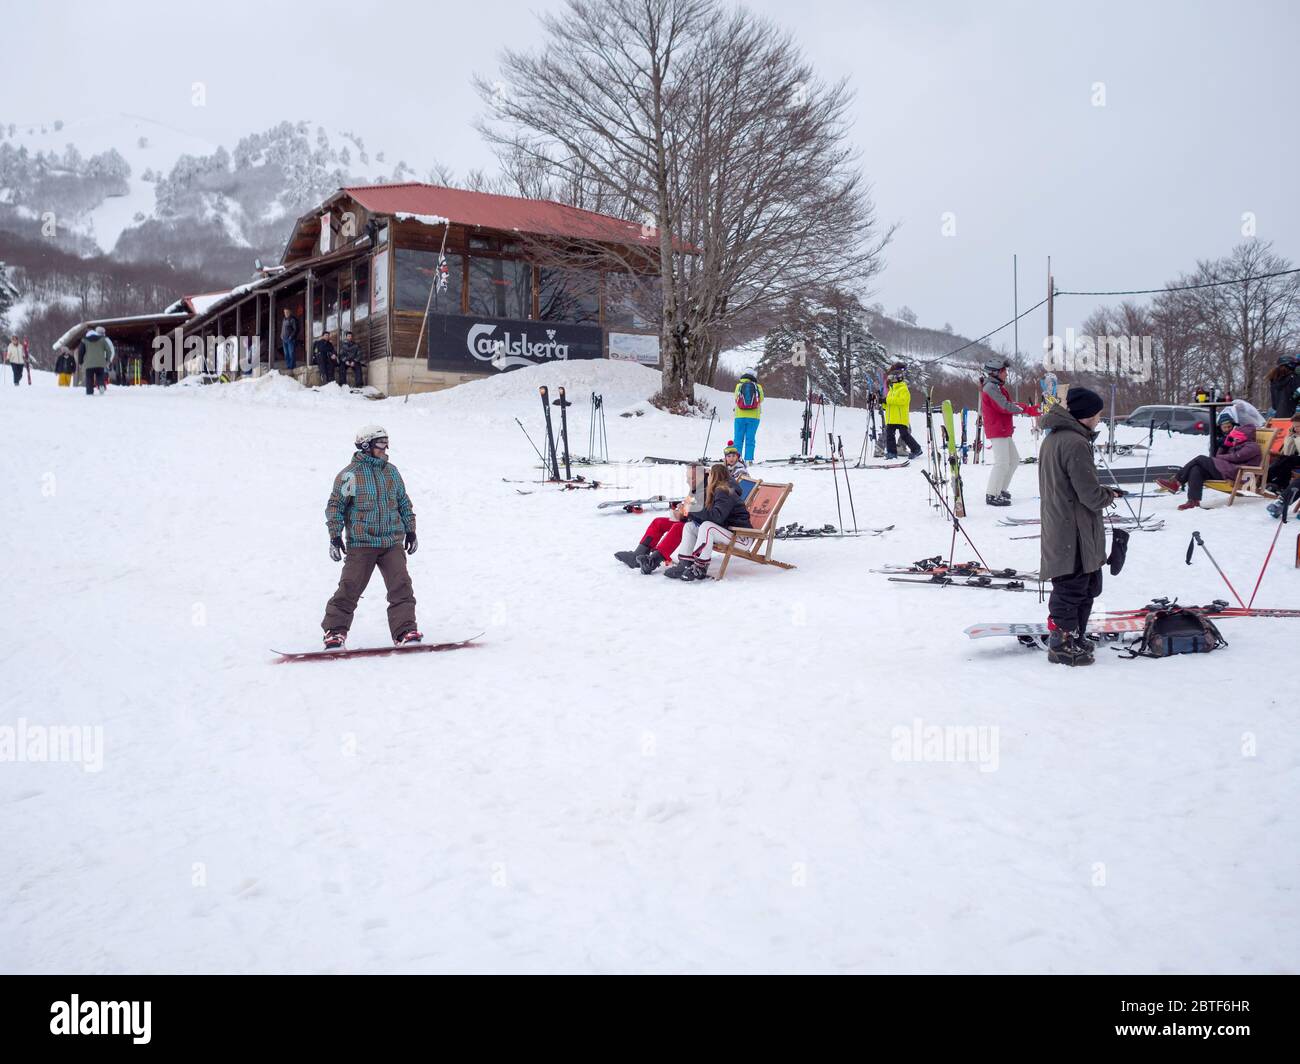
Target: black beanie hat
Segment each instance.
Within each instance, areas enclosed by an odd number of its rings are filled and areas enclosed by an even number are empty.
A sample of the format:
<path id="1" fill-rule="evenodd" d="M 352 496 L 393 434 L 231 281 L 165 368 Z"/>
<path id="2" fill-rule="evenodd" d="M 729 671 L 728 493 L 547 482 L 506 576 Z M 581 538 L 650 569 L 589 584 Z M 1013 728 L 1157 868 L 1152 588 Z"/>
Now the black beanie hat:
<path id="1" fill-rule="evenodd" d="M 1070 414 L 1078 420 L 1082 420 L 1093 416 L 1101 411 L 1105 405 L 1102 397 L 1096 392 L 1083 386 L 1075 386 L 1069 390 L 1066 401 L 1066 405 Z"/>

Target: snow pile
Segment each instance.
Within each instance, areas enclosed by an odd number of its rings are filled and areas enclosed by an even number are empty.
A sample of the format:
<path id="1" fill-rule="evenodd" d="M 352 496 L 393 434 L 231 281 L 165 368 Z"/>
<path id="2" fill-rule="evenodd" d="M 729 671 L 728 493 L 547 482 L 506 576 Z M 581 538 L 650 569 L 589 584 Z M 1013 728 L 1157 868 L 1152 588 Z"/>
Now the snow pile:
<path id="1" fill-rule="evenodd" d="M 36 372 L 36 387 L 0 385 L 11 440 L 4 476 L 11 540 L 3 587 L 9 625 L 0 646 L 0 802 L 6 807 L 0 969 L 26 971 L 1293 971 L 1298 950 L 1295 790 L 1300 755 L 1291 690 L 1270 680 L 1293 657 L 1300 621 L 1225 620 L 1230 647 L 1213 656 L 1124 661 L 1104 648 L 1091 669 L 1060 669 L 1011 641 L 966 639 L 970 623 L 1043 619 L 1036 595 L 891 584 L 870 569 L 949 551 L 952 526 L 929 507 L 918 468 L 850 473 L 858 525 L 894 528 L 876 537 L 778 543 L 791 572 L 735 562 L 724 581 L 686 585 L 628 570 L 610 556 L 635 544 L 649 518 L 596 508 L 598 501 L 681 491 L 681 467 L 582 467 L 609 489 L 567 492 L 535 482 L 538 460 L 512 419 L 541 441 L 537 385 L 569 388 L 573 450 L 586 450 L 589 391 L 605 393 L 611 458 L 699 454 L 706 420 L 613 414 L 646 401 L 659 377 L 633 364 L 576 362 L 514 373 L 435 395 L 373 402 L 337 389 L 314 392 L 279 377 L 192 389 L 115 389 L 93 400 Z M 409 560 L 427 639 L 482 635 L 479 647 L 458 653 L 275 666 L 269 650 L 311 648 L 339 570 L 326 556 L 325 498 L 359 425 L 384 424 L 419 517 L 420 550 Z M 1276 527 L 1254 499 L 1181 514 L 1169 498 L 1142 500 L 1167 528 L 1133 535 L 1126 572 L 1108 581 L 1100 609 L 1138 605 L 1157 594 L 1201 602 L 1227 593 L 1203 557 L 1182 563 L 1190 531 L 1199 530 L 1240 591 L 1251 586 Z M 1036 515 L 1034 468 L 1019 470 L 1010 511 L 981 505 L 988 466 L 966 466 L 970 535 L 993 566 L 1035 567 L 1038 544 L 996 519 Z M 837 519 L 831 472 L 758 465 L 760 476 L 796 485 L 781 519 L 813 526 Z M 801 404 L 769 399 L 758 435 L 759 459 L 797 452 Z M 1259 591 L 1258 606 L 1300 606 L 1290 525 Z M 12 755 L 19 730 L 87 729 L 85 748 L 54 761 Z M 385 643 L 384 591 L 376 581 L 360 603 L 351 645 Z M 1157 437 L 1153 463 L 1176 462 L 1204 449 L 1204 437 Z M 835 430 L 851 454 L 862 445 L 863 412 L 837 410 Z M 928 736 L 976 736 L 959 757 Z M 727 405 L 708 448 L 716 456 L 730 426 Z"/>

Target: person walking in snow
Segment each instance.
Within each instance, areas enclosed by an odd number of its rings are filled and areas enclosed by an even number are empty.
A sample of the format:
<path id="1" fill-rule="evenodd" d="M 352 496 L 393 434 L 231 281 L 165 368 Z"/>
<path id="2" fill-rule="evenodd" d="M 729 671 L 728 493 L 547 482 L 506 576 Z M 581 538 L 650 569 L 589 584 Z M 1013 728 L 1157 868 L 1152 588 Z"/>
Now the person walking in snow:
<path id="1" fill-rule="evenodd" d="M 290 307 L 285 306 L 283 312 L 280 332 L 281 338 L 281 345 L 284 353 L 286 368 L 291 373 L 295 370 L 296 349 L 299 332 L 298 320 L 292 315 Z"/>
<path id="2" fill-rule="evenodd" d="M 18 337 L 15 333 L 5 351 L 4 361 L 11 366 L 14 386 L 20 385 L 23 374 L 26 358 L 23 347 Z"/>
<path id="3" fill-rule="evenodd" d="M 338 363 L 338 385 L 346 387 L 350 374 L 355 381 L 355 387 L 359 389 L 363 386 L 362 376 L 365 359 L 362 349 L 354 340 L 352 331 L 347 331 L 339 350 Z"/>
<path id="4" fill-rule="evenodd" d="M 906 366 L 900 362 L 890 366 L 887 372 L 888 391 L 885 400 L 885 419 L 886 427 L 885 458 L 897 459 L 897 438 L 901 436 L 902 442 L 909 450 L 909 458 L 916 459 L 922 454 L 922 449 L 910 432 L 910 393 L 906 380 Z"/>
<path id="5" fill-rule="evenodd" d="M 761 418 L 764 393 L 755 370 L 746 370 L 740 377 L 734 390 L 734 405 L 733 414 L 734 424 L 733 437 L 741 451 L 746 462 L 752 462 L 754 458 L 756 436 Z"/>
<path id="6" fill-rule="evenodd" d="M 738 485 L 740 480 L 748 476 L 748 468 L 746 462 L 741 458 L 739 450 L 734 441 L 729 440 L 723 452 L 724 460 L 733 483 Z"/>
<path id="7" fill-rule="evenodd" d="M 114 349 L 103 327 L 92 328 L 85 336 L 78 347 L 77 361 L 84 373 L 85 390 L 88 397 L 97 391 L 102 394 L 106 392 L 106 374 L 113 357 Z"/>
<path id="8" fill-rule="evenodd" d="M 686 511 L 678 562 L 664 570 L 664 576 L 685 581 L 697 581 L 706 579 L 714 545 L 729 543 L 734 538 L 730 527 L 751 528 L 750 515 L 724 464 L 718 462 L 709 471 L 702 507 Z"/>
<path id="9" fill-rule="evenodd" d="M 666 562 L 671 560 L 681 541 L 688 514 L 693 505 L 693 499 L 703 480 L 704 466 L 697 464 L 687 465 L 689 493 L 683 501 L 672 505 L 669 515 L 652 519 L 634 550 L 615 552 L 615 558 L 634 569 L 639 568 L 643 575 L 649 575 Z"/>
<path id="10" fill-rule="evenodd" d="M 343 649 L 357 604 L 377 567 L 387 588 L 389 630 L 396 646 L 422 641 L 416 622 L 416 602 L 405 556 L 414 553 L 418 547 L 415 514 L 398 469 L 388 461 L 388 432 L 377 424 L 361 428 L 354 441 L 356 450 L 348 466 L 336 475 L 326 509 L 331 559 L 337 562 L 346 557 L 337 590 L 328 602 L 322 624 L 326 649 Z"/>
<path id="11" fill-rule="evenodd" d="M 1013 415 L 1021 414 L 1037 417 L 1041 414 L 1037 408 L 1016 402 L 1012 398 L 1005 385 L 1009 363 L 1005 358 L 995 357 L 984 364 L 985 377 L 981 390 L 981 415 L 985 438 L 989 441 L 994 460 L 986 491 L 986 504 L 993 506 L 1009 506 L 1011 502 L 1009 486 L 1020 462 L 1020 456 L 1013 440 Z"/>
<path id="12" fill-rule="evenodd" d="M 1225 436 L 1214 457 L 1202 454 L 1195 457 L 1172 478 L 1157 478 L 1157 485 L 1172 493 L 1178 493 L 1186 484 L 1188 496 L 1187 501 L 1178 506 L 1179 511 L 1200 508 L 1204 481 L 1220 479 L 1234 480 L 1237 467 L 1260 465 L 1262 454 L 1252 429 L 1232 427 Z"/>
<path id="13" fill-rule="evenodd" d="M 57 386 L 62 387 L 70 387 L 74 375 L 76 371 L 76 362 L 68 348 L 60 348 L 54 367 L 57 375 Z"/>
<path id="14" fill-rule="evenodd" d="M 1116 493 L 1100 483 L 1094 462 L 1093 447 L 1104 404 L 1100 395 L 1088 388 L 1076 387 L 1069 389 L 1065 402 L 1053 405 L 1042 417 L 1045 438 L 1040 451 L 1038 468 L 1041 503 L 1040 579 L 1050 580 L 1048 661 L 1059 664 L 1084 665 L 1093 663 L 1092 645 L 1086 634 L 1093 603 L 1102 590 L 1102 567 L 1107 559 L 1102 512 L 1116 500 Z"/>

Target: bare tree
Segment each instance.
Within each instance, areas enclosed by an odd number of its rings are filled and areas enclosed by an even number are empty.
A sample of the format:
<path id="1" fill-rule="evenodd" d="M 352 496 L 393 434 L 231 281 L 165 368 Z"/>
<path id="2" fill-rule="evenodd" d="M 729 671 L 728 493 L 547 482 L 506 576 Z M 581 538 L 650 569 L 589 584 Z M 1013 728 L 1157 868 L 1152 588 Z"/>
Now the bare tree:
<path id="1" fill-rule="evenodd" d="M 568 193 L 594 188 L 644 222 L 657 243 L 664 398 L 692 399 L 694 381 L 712 379 L 723 337 L 764 317 L 774 322 L 794 292 L 828 288 L 862 289 L 881 266 L 881 252 L 891 233 L 878 233 L 869 193 L 844 142 L 850 96 L 844 83 L 822 85 L 789 37 L 744 9 L 724 10 L 713 0 L 568 0 L 564 13 L 541 18 L 548 39 L 538 52 L 505 52 L 500 81 L 475 80 L 492 116 L 479 128 L 505 157 L 536 166 L 535 179 L 557 180 Z M 572 247 L 569 252 L 589 264 L 600 263 L 610 250 Z"/>

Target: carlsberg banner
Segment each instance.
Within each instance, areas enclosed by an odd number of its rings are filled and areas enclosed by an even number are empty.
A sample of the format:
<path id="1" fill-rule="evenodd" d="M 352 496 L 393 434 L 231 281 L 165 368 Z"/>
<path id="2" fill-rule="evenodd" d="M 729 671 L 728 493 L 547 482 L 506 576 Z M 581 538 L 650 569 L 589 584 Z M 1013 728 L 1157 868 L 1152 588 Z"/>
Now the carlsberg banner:
<path id="1" fill-rule="evenodd" d="M 509 370 L 527 366 L 574 359 L 595 359 L 604 357 L 603 335 L 600 327 L 540 321 L 500 319 L 442 315 L 431 315 L 429 321 L 428 366 L 430 370 L 467 373 Z"/>

